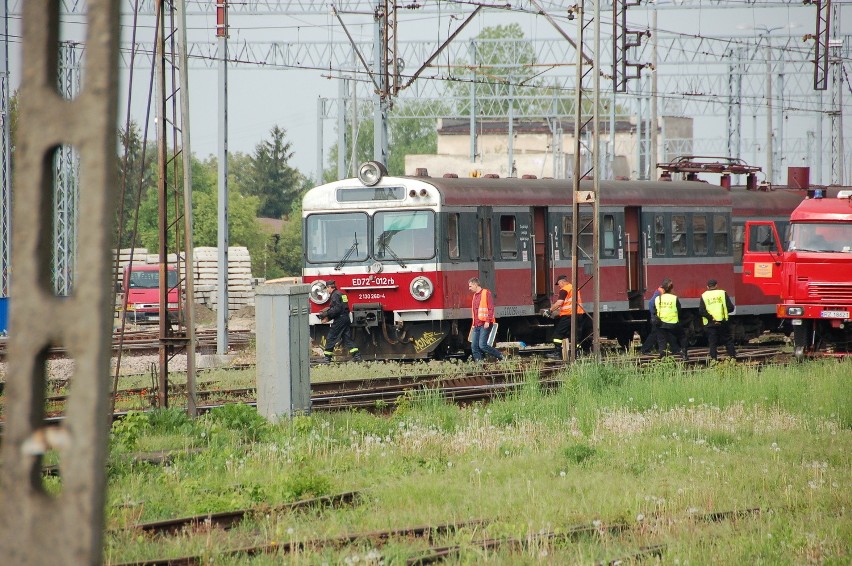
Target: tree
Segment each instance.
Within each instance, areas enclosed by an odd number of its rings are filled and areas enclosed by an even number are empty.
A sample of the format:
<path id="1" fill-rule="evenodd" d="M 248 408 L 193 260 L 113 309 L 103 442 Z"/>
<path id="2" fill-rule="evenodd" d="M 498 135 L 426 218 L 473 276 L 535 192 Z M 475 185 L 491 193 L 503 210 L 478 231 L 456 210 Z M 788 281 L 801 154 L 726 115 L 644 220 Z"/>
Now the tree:
<path id="1" fill-rule="evenodd" d="M 272 218 L 280 218 L 291 209 L 293 200 L 296 196 L 302 177 L 298 171 L 287 164 L 294 154 L 291 150 L 292 144 L 285 139 L 286 130 L 280 128 L 276 125 L 270 131 L 271 139 L 259 143 L 255 149 L 249 181 L 242 191 L 246 194 L 258 197 L 260 202 L 259 215 Z"/>
<path id="2" fill-rule="evenodd" d="M 459 104 L 458 113 L 463 116 L 470 113 L 470 90 L 474 89 L 477 102 L 477 114 L 491 117 L 508 115 L 510 98 L 516 98 L 531 95 L 536 91 L 536 84 L 532 81 L 535 71 L 536 56 L 534 47 L 524 36 L 524 32 L 518 23 L 483 28 L 472 43 L 471 60 L 461 60 L 455 64 L 469 67 L 470 72 L 463 78 L 467 81 L 474 81 L 472 88 L 469 82 L 451 83 L 449 87 L 453 95 L 465 101 Z M 526 100 L 514 100 L 514 108 L 525 108 L 534 103 Z"/>
<path id="3" fill-rule="evenodd" d="M 119 169 L 118 177 L 123 186 L 123 201 L 118 205 L 117 216 L 117 226 L 121 228 L 120 233 L 120 239 L 117 243 L 118 248 L 134 247 L 134 231 L 137 205 L 147 194 L 149 190 L 156 190 L 156 172 L 152 165 L 156 163 L 155 147 L 149 145 L 146 149 L 148 155 L 143 155 L 143 142 L 141 133 L 137 124 L 131 121 L 127 130 L 119 129 L 119 142 L 122 150 L 118 160 Z"/>

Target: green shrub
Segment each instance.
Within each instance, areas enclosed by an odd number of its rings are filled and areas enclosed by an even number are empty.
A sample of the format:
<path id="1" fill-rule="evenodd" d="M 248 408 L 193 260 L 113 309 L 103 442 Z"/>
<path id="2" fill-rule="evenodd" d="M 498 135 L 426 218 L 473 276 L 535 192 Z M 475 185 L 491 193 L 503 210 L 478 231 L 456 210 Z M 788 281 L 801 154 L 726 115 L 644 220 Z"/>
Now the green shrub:
<path id="1" fill-rule="evenodd" d="M 240 403 L 234 403 L 215 408 L 208 415 L 209 421 L 214 424 L 214 429 L 218 426 L 236 433 L 246 440 L 259 440 L 270 428 L 268 421 L 258 413 L 254 407 Z"/>
<path id="2" fill-rule="evenodd" d="M 563 453 L 569 464 L 584 465 L 597 454 L 596 449 L 585 444 L 577 444 L 566 447 L 563 452 Z"/>
<path id="3" fill-rule="evenodd" d="M 195 426 L 194 422 L 188 415 L 184 409 L 176 407 L 163 408 L 165 409 L 158 408 L 148 413 L 148 421 L 154 432 L 161 434 L 168 434 L 184 432 Z"/>
<path id="4" fill-rule="evenodd" d="M 150 424 L 146 413 L 138 411 L 129 411 L 124 418 L 113 423 L 111 431 L 111 437 L 113 444 L 118 446 L 127 451 L 131 451 L 135 449 L 140 437 L 150 430 Z"/>

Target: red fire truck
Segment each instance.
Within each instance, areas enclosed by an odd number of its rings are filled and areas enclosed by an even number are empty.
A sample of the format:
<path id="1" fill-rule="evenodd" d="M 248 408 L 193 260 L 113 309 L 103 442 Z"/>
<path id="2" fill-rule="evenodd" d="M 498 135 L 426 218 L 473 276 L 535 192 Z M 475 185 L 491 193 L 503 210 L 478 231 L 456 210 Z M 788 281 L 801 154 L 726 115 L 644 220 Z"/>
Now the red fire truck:
<path id="1" fill-rule="evenodd" d="M 743 262 L 743 283 L 759 286 L 767 295 L 773 294 L 781 298 L 776 307 L 776 315 L 790 325 L 794 339 L 794 351 L 797 358 L 817 352 L 848 354 L 852 349 L 852 190 L 841 190 L 833 197 L 826 196 L 823 189 L 811 189 L 812 197 L 803 201 L 791 214 L 788 232 L 782 240 L 773 222 L 753 221 L 746 223 L 745 251 Z"/>

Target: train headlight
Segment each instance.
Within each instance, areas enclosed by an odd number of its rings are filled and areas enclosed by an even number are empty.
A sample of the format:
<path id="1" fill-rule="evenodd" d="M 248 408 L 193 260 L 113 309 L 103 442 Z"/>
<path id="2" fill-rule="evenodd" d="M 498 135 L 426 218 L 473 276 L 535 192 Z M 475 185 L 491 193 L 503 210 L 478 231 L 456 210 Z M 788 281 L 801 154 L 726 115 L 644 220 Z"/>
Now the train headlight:
<path id="1" fill-rule="evenodd" d="M 804 308 L 802 307 L 787 307 L 786 312 L 787 316 L 800 316 L 804 314 Z"/>
<path id="2" fill-rule="evenodd" d="M 359 179 L 365 186 L 374 186 L 381 180 L 384 175 L 387 175 L 387 170 L 383 164 L 377 161 L 369 161 L 364 163 L 359 167 L 358 174 Z"/>
<path id="3" fill-rule="evenodd" d="M 330 294 L 324 280 L 317 280 L 312 283 L 309 294 L 309 299 L 316 304 L 324 304 L 329 300 Z"/>
<path id="4" fill-rule="evenodd" d="M 411 281 L 410 288 L 410 292 L 413 298 L 420 301 L 424 301 L 430 298 L 434 291 L 434 286 L 430 279 L 424 276 L 418 276 Z"/>

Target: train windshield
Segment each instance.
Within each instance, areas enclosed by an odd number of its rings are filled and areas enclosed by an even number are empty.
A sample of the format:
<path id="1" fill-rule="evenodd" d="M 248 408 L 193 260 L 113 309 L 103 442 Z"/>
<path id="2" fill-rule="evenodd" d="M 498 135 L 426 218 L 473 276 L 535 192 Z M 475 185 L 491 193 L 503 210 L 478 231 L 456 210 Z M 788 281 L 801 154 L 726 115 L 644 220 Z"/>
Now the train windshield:
<path id="1" fill-rule="evenodd" d="M 426 210 L 410 211 L 378 212 L 374 215 L 373 224 L 373 255 L 376 260 L 395 259 L 425 259 L 432 258 L 435 254 L 435 233 L 434 212 Z"/>
<path id="2" fill-rule="evenodd" d="M 835 253 L 845 253 L 852 252 L 852 224 L 848 223 L 792 223 L 791 227 L 790 240 L 788 250 L 793 251 L 805 251 Z"/>
<path id="3" fill-rule="evenodd" d="M 309 215 L 306 220 L 306 237 L 307 247 L 306 254 L 308 262 L 340 262 L 344 263 L 367 260 L 368 254 L 368 216 L 364 213 L 337 213 L 333 214 L 319 214 Z"/>

